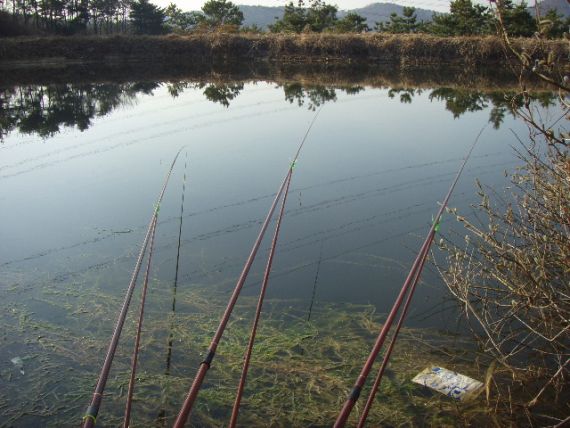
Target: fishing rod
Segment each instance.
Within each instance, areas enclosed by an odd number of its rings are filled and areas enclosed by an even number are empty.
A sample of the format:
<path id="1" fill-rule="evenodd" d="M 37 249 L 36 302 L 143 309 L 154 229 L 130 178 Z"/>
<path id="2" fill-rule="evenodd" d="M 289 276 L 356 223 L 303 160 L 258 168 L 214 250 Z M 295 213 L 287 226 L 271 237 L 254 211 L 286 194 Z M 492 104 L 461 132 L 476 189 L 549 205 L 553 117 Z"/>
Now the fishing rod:
<path id="1" fill-rule="evenodd" d="M 419 252 L 408 274 L 392 308 L 358 377 L 334 424 L 335 428 L 344 427 L 356 402 L 360 395 L 361 391 L 391 327 L 397 312 L 402 304 L 404 298 L 411 286 L 416 276 L 416 272 L 421 264 L 424 253 L 428 252 L 434 237 L 436 231 L 439 227 L 439 222 L 458 181 L 483 131 L 486 127 L 485 125 L 480 131 L 463 161 L 437 213 Z M 418 271 L 418 275 L 422 272 Z"/>
<path id="2" fill-rule="evenodd" d="M 96 420 L 102 400 L 104 391 L 123 327 L 144 256 L 146 252 L 151 234 L 153 229 L 153 225 L 156 221 L 161 203 L 174 167 L 179 156 L 184 147 L 182 147 L 176 154 L 165 177 L 163 185 L 151 217 L 132 275 L 115 327 L 99 377 L 89 406 L 83 418 L 83 428 L 91 428 L 95 426 Z"/>
<path id="3" fill-rule="evenodd" d="M 403 309 L 397 324 L 388 348 L 383 358 L 382 364 L 379 370 L 358 423 L 357 428 L 363 428 L 366 422 L 370 410 L 373 404 L 376 394 L 378 390 L 390 357 L 397 339 L 398 335 L 406 316 L 412 299 L 413 294 L 417 285 L 426 260 L 429 248 L 425 248 L 423 252 L 420 264 L 414 273 L 414 277 L 411 288 L 406 298 Z"/>
<path id="4" fill-rule="evenodd" d="M 292 176 L 292 173 L 289 173 L 287 182 L 275 228 L 274 236 L 273 237 L 260 291 L 254 319 L 247 348 L 244 357 L 244 361 L 242 371 L 230 420 L 229 427 L 235 428 L 236 424 L 242 397 L 249 368 L 251 356 L 256 335 L 264 299 L 266 292 L 272 265 L 283 216 Z"/>
<path id="5" fill-rule="evenodd" d="M 129 382 L 124 417 L 123 428 L 129 428 L 130 417 L 132 406 L 132 398 L 133 398 L 138 358 L 140 347 L 140 341 L 142 329 L 142 325 L 144 316 L 144 308 L 146 300 L 150 270 L 153 252 L 155 235 L 157 222 L 157 218 L 154 219 L 149 247 L 149 251 L 146 269 L 143 283 L 137 328 L 131 364 L 131 374 Z"/>
<path id="6" fill-rule="evenodd" d="M 275 210 L 277 204 L 282 194 L 307 138 L 322 108 L 320 108 L 313 118 L 301 142 L 289 167 L 286 175 L 278 190 L 260 230 L 236 284 L 226 308 L 223 314 L 218 327 L 213 337 L 207 352 L 206 357 L 200 364 L 199 368 L 174 424 L 174 428 L 182 428 L 185 424 L 189 416 L 202 384 L 214 358 L 217 348 L 246 279 L 256 255 L 258 251 L 266 230 Z"/>

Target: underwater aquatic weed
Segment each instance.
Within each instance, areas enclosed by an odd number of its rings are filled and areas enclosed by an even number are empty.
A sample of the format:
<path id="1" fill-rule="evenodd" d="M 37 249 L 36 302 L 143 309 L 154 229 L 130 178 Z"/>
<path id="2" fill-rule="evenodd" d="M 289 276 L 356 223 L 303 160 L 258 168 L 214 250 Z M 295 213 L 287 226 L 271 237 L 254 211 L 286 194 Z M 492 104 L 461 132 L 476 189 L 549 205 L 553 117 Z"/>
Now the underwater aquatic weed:
<path id="1" fill-rule="evenodd" d="M 240 414 L 240 423 L 250 426 L 323 426 L 330 425 L 382 319 L 372 306 L 324 303 L 313 309 L 310 322 L 306 322 L 306 304 L 290 300 L 269 300 L 264 312 L 253 354 L 250 378 Z M 105 348 L 118 299 L 83 285 L 68 303 L 92 310 L 75 310 L 57 322 L 49 322 L 21 305 L 12 305 L 0 314 L 0 327 L 9 334 L 9 341 L 14 349 L 25 347 L 28 355 L 32 356 L 24 377 L 10 380 L 1 375 L 0 388 L 10 392 L 10 398 L 0 402 L 0 411 L 7 424 L 60 426 L 75 424 L 80 420 L 99 368 L 101 354 Z M 153 281 L 151 287 L 159 290 L 153 296 L 158 302 L 149 308 L 141 342 L 141 358 L 133 405 L 133 424 L 145 426 L 165 426 L 172 422 L 223 309 L 224 295 L 201 288 L 191 288 L 185 284 L 177 290 L 177 312 L 167 314 L 160 309 L 171 301 L 171 291 L 161 281 Z M 370 424 L 410 425 L 425 421 L 435 425 L 447 424 L 459 417 L 466 421 L 488 417 L 484 399 L 458 407 L 448 399 L 425 394 L 409 380 L 429 364 L 437 363 L 481 379 L 485 376 L 460 353 L 457 359 L 440 349 L 440 345 L 469 349 L 468 343 L 435 331 L 404 329 L 390 366 L 391 374 L 379 392 L 379 401 L 370 414 Z M 228 421 L 255 304 L 254 298 L 242 297 L 219 348 L 219 356 L 197 404 L 192 420 L 195 425 L 218 425 Z M 119 349 L 100 416 L 101 423 L 108 425 L 120 424 L 128 380 L 130 339 L 124 339 Z M 46 285 L 41 301 L 56 304 L 59 296 L 55 285 Z M 125 326 L 125 338 L 133 337 L 135 329 L 134 317 L 129 317 Z M 23 398 L 30 395 L 40 397 L 40 406 Z M 165 371 L 169 350 L 169 336 L 172 340 L 169 371 Z M 94 306 L 88 302 L 106 302 Z"/>

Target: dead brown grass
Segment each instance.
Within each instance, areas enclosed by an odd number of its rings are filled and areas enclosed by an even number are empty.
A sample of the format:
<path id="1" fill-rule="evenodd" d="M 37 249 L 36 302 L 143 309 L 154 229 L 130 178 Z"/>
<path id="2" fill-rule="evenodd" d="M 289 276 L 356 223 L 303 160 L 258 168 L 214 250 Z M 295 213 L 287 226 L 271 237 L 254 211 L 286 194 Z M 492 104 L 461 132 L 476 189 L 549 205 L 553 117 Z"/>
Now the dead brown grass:
<path id="1" fill-rule="evenodd" d="M 500 39 L 496 37 L 437 37 L 426 35 L 354 34 L 255 34 L 204 33 L 189 35 L 142 36 L 34 37 L 0 39 L 0 62 L 58 58 L 64 60 L 130 60 L 134 59 L 217 60 L 266 60 L 308 63 L 312 62 L 349 63 L 353 62 L 384 63 L 403 65 L 454 64 L 480 65 L 503 63 L 505 53 Z M 560 41 L 550 41 L 540 48 L 553 51 L 556 56 L 564 55 L 564 43 Z M 518 46 L 531 50 L 537 43 L 532 39 L 520 39 L 513 42 Z"/>

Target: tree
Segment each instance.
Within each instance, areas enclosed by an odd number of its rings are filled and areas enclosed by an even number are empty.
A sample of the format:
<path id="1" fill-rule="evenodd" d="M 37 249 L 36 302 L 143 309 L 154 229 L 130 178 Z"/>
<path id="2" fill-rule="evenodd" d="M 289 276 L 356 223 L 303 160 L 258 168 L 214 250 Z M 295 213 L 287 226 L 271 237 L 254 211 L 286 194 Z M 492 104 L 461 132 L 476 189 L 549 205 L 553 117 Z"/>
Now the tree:
<path id="1" fill-rule="evenodd" d="M 325 3 L 321 0 L 313 0 L 310 7 L 307 12 L 307 22 L 313 32 L 321 32 L 326 29 L 330 29 L 334 27 L 337 21 L 337 16 L 336 16 L 338 9 L 336 6 Z"/>
<path id="2" fill-rule="evenodd" d="M 296 7 L 292 1 L 286 4 L 283 17 L 281 20 L 277 20 L 274 24 L 269 26 L 270 31 L 275 32 L 292 32 L 299 33 L 304 29 L 307 24 L 306 9 L 304 6 L 303 0 L 299 0 Z"/>
<path id="3" fill-rule="evenodd" d="M 118 14 L 117 18 L 120 22 L 120 27 L 122 32 L 127 32 L 127 19 L 133 0 L 118 0 Z M 81 0 L 86 2 L 88 0 Z"/>
<path id="4" fill-rule="evenodd" d="M 165 33 L 165 27 L 164 23 L 165 19 L 165 14 L 163 9 L 157 6 L 152 4 L 147 0 L 138 0 L 133 3 L 131 7 L 130 17 L 133 30 L 136 34 L 151 34 L 156 35 Z"/>
<path id="5" fill-rule="evenodd" d="M 412 33 L 417 32 L 419 25 L 417 22 L 416 9 L 413 7 L 403 7 L 403 16 L 400 16 L 395 13 L 391 14 L 389 23 L 377 22 L 375 28 L 378 32 L 403 33 Z"/>
<path id="6" fill-rule="evenodd" d="M 558 14 L 555 9 L 550 9 L 545 15 L 541 21 L 540 27 L 543 33 L 549 37 L 554 38 L 559 38 L 563 36 L 564 32 L 566 32 L 570 25 L 570 17 L 563 20 L 564 16 Z"/>
<path id="7" fill-rule="evenodd" d="M 471 0 L 455 0 L 450 3 L 450 14 L 433 14 L 432 23 L 429 27 L 430 32 L 438 35 L 445 36 L 476 35 L 481 34 L 489 34 L 491 31 L 492 18 L 488 8 L 480 5 L 474 5 Z"/>
<path id="8" fill-rule="evenodd" d="M 353 12 L 350 12 L 343 18 L 337 21 L 335 25 L 335 30 L 339 32 L 346 33 L 359 33 L 370 30 L 366 22 L 366 18 Z"/>
<path id="9" fill-rule="evenodd" d="M 338 19 L 336 15 L 338 10 L 337 7 L 326 3 L 321 0 L 312 0 L 309 8 L 305 8 L 303 0 L 298 0 L 296 7 L 293 2 L 288 3 L 285 7 L 283 18 L 269 27 L 272 32 L 294 32 L 299 33 L 307 28 L 314 32 L 321 32 L 325 30 L 329 30 L 334 29 Z"/>
<path id="10" fill-rule="evenodd" d="M 243 22 L 244 18 L 243 14 L 238 6 L 237 6 L 230 1 L 222 0 L 208 0 L 201 9 L 204 14 L 204 22 L 213 29 L 224 25 L 232 25 L 241 26 Z"/>
<path id="11" fill-rule="evenodd" d="M 74 34 L 84 32 L 86 31 L 89 20 L 88 2 L 85 0 L 80 1 L 71 1 L 66 5 L 67 25 L 67 30 L 69 34 Z M 35 21 L 36 28 L 38 26 L 38 18 L 36 12 Z M 33 0 L 34 5 L 38 4 L 37 0 Z"/>
<path id="12" fill-rule="evenodd" d="M 167 7 L 164 12 L 166 17 L 166 25 L 170 31 L 177 33 L 182 33 L 189 32 L 198 22 L 202 16 L 197 12 L 184 12 L 173 3 L 170 3 Z"/>
<path id="13" fill-rule="evenodd" d="M 513 4 L 512 0 L 504 0 L 498 4 L 501 9 L 503 20 L 503 24 L 509 35 L 517 37 L 528 37 L 533 35 L 537 30 L 536 21 L 528 11 L 526 3 L 524 1 L 517 5 Z"/>

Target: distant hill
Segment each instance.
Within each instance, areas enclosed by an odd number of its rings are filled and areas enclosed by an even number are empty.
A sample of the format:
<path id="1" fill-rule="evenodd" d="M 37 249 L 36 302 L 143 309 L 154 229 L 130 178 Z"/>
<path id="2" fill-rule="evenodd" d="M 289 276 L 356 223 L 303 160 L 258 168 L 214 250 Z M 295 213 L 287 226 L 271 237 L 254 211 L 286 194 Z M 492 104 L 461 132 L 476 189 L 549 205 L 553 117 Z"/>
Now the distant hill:
<path id="1" fill-rule="evenodd" d="M 373 28 L 376 22 L 383 22 L 389 20 L 390 14 L 394 12 L 401 15 L 403 10 L 403 6 L 391 3 L 374 3 L 365 7 L 351 10 L 345 10 L 339 11 L 337 16 L 341 18 L 350 12 L 354 12 L 366 18 L 369 26 Z M 275 22 L 275 18 L 281 19 L 284 12 L 284 7 L 275 7 L 257 6 L 239 5 L 240 10 L 244 13 L 244 25 L 251 25 L 255 24 L 266 30 L 267 26 Z M 422 9 L 416 9 L 416 14 L 419 21 L 430 21 L 434 11 Z"/>
<path id="2" fill-rule="evenodd" d="M 354 12 L 366 18 L 367 18 L 367 23 L 370 27 L 374 27 L 375 23 L 389 21 L 390 16 L 393 12 L 401 16 L 402 14 L 404 6 L 391 3 L 374 3 L 365 7 L 346 11 L 339 11 L 338 17 L 341 17 L 350 12 Z M 430 21 L 434 12 L 433 10 L 429 10 L 416 8 L 416 15 L 419 21 Z"/>
<path id="3" fill-rule="evenodd" d="M 566 0 L 544 0 L 539 3 L 539 8 L 541 13 L 544 14 L 549 10 L 554 9 L 560 14 L 566 17 L 570 17 L 570 3 Z M 528 9 L 533 16 L 535 15 L 535 7 L 529 7 Z"/>
<path id="4" fill-rule="evenodd" d="M 264 29 L 267 29 L 268 25 L 275 23 L 275 18 L 282 19 L 284 12 L 284 7 L 251 6 L 245 5 L 238 5 L 244 16 L 244 25 L 249 26 L 255 24 Z"/>

